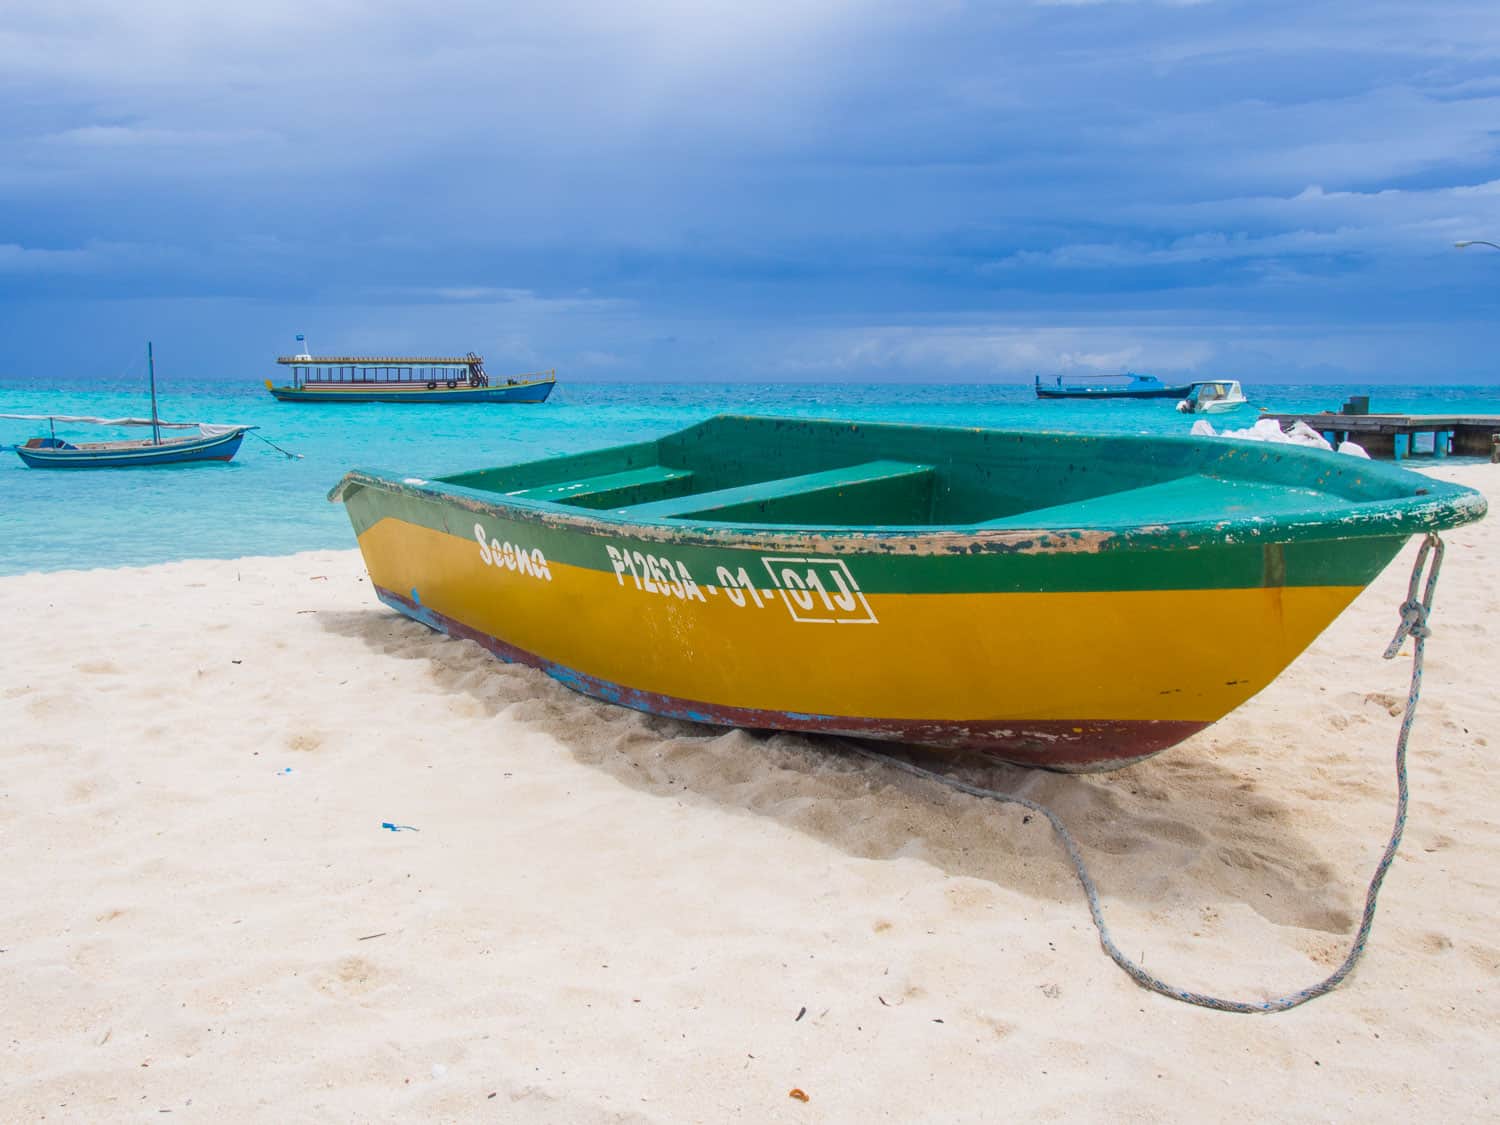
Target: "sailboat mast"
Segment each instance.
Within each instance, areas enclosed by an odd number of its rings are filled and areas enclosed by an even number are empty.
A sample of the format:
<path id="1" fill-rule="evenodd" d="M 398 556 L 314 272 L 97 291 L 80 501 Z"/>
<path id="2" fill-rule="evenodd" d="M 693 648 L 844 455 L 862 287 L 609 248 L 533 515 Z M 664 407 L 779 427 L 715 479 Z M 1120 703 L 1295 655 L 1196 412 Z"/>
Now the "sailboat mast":
<path id="1" fill-rule="evenodd" d="M 151 400 L 151 415 L 153 431 L 153 445 L 161 445 L 154 377 L 154 360 L 152 343 L 148 340 L 148 364 Z"/>

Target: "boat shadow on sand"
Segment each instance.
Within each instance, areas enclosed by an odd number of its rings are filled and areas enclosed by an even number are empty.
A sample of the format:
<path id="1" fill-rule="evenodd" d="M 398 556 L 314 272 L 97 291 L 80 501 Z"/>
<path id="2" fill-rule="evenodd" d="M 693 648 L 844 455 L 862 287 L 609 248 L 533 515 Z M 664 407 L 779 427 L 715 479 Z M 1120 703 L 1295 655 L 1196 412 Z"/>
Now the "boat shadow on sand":
<path id="1" fill-rule="evenodd" d="M 1080 894 L 1074 874 L 1047 820 L 1020 806 L 982 800 L 862 759 L 838 739 L 787 733 L 730 730 L 636 712 L 580 695 L 533 668 L 499 661 L 477 644 L 449 638 L 377 607 L 353 612 L 322 612 L 317 619 L 329 633 L 358 640 L 383 658 L 420 665 L 436 697 L 474 701 L 484 716 L 504 718 L 554 738 L 577 760 L 647 793 L 771 818 L 853 856 L 875 860 L 910 858 L 1044 901 L 1066 900 Z M 1352 931 L 1359 912 L 1357 876 L 1330 864 L 1316 843 L 1298 830 L 1299 814 L 1249 777 L 1220 764 L 1207 732 L 1153 759 L 1112 773 L 1071 776 L 1001 764 L 977 763 L 882 744 L 877 748 L 976 785 L 1036 801 L 1055 811 L 1076 837 L 1103 895 L 1146 909 L 1183 909 L 1182 902 L 1247 906 L 1274 924 L 1337 934 Z"/>

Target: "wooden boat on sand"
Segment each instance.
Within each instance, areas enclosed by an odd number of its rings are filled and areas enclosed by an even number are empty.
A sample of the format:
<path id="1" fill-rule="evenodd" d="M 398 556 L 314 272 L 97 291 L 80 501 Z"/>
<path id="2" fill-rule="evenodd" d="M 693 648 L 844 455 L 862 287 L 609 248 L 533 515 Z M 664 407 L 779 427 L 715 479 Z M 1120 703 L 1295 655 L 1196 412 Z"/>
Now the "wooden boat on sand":
<path id="1" fill-rule="evenodd" d="M 1311 450 L 1236 440 L 994 431 L 723 415 L 656 440 L 428 480 L 352 470 L 329 494 L 345 504 L 379 598 L 401 613 L 509 659 L 533 665 L 583 693 L 641 710 L 710 724 L 831 733 L 971 751 L 1018 763 L 1067 770 L 1105 769 L 1137 761 L 1194 734 L 1258 692 L 1312 641 L 1392 559 L 1410 535 L 1478 520 L 1486 504 L 1475 491 L 1387 466 Z"/>
<path id="2" fill-rule="evenodd" d="M 246 432 L 255 427 L 229 427 L 195 426 L 200 432 L 195 435 L 173 438 L 74 443 L 53 436 L 33 438 L 15 451 L 30 468 L 107 468 L 138 467 L 205 462 L 228 462 L 235 456 Z M 54 417 L 51 421 L 80 421 L 65 417 Z"/>

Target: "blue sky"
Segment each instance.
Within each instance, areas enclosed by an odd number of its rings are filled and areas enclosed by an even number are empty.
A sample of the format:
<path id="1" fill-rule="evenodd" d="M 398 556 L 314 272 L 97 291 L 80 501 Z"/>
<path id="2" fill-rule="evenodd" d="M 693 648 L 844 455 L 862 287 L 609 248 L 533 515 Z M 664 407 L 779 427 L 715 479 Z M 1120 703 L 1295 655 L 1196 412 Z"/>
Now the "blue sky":
<path id="1" fill-rule="evenodd" d="M 150 336 L 199 376 L 261 378 L 304 331 L 316 352 L 482 351 L 495 372 L 557 367 L 561 378 L 1019 381 L 1039 371 L 1219 374 L 1262 381 L 1500 382 L 1500 250 L 1452 248 L 1456 238 L 1500 238 L 1500 18 L 1491 2 L 927 2 L 640 0 L 634 3 L 359 0 L 260 0 L 255 5 L 172 0 L 6 0 L 0 17 L 0 377 L 120 372 Z"/>

